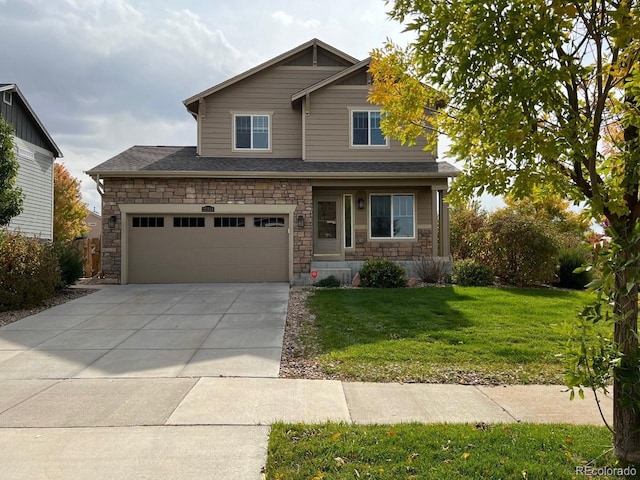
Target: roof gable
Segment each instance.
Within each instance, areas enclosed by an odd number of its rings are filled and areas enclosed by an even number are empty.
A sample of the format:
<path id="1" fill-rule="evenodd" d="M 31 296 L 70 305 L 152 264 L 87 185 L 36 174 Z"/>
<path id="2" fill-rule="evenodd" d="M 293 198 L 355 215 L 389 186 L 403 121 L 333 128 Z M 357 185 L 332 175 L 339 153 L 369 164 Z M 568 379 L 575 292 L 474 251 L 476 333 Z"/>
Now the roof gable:
<path id="1" fill-rule="evenodd" d="M 49 148 L 55 155 L 58 159 L 63 156 L 61 151 L 45 128 L 44 126 L 16 84 L 0 84 L 0 93 L 8 92 L 18 97 L 26 113 L 31 119 L 36 128 L 50 148 Z"/>
<path id="2" fill-rule="evenodd" d="M 278 64 L 293 66 L 314 65 L 314 61 L 316 66 L 342 66 L 349 67 L 359 62 L 357 59 L 315 38 L 295 48 L 275 57 L 270 60 L 197 94 L 183 101 L 188 110 L 193 113 L 197 112 L 197 102 L 201 99 L 215 93 L 239 82 L 240 81 Z"/>
<path id="3" fill-rule="evenodd" d="M 326 86 L 338 83 L 345 80 L 356 73 L 361 70 L 368 70 L 371 58 L 369 57 L 331 76 L 292 95 L 291 100 L 293 102 Z"/>

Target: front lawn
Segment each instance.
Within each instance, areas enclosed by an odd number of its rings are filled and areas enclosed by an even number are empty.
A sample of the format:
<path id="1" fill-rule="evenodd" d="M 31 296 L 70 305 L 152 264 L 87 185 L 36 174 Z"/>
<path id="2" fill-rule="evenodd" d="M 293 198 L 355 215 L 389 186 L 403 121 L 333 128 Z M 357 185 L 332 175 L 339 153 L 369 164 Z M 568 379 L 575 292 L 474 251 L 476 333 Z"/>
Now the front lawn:
<path id="1" fill-rule="evenodd" d="M 607 479 L 624 478 L 616 476 L 587 476 L 586 468 L 619 467 L 611 455 L 611 435 L 605 427 L 562 425 L 508 424 L 488 425 L 427 425 L 413 424 L 364 426 L 347 424 L 295 425 L 278 423 L 272 426 L 269 442 L 266 474 L 268 480 L 373 479 L 381 480 L 418 479 L 566 479 L 589 478 Z"/>
<path id="2" fill-rule="evenodd" d="M 446 286 L 405 289 L 339 289 L 319 290 L 308 300 L 308 308 L 316 317 L 315 325 L 303 340 L 306 345 L 316 345 L 316 359 L 328 375 L 350 380 L 458 383 L 507 383 L 528 384 L 563 383 L 561 362 L 555 355 L 561 353 L 563 337 L 553 326 L 574 317 L 590 297 L 584 292 L 544 289 Z"/>

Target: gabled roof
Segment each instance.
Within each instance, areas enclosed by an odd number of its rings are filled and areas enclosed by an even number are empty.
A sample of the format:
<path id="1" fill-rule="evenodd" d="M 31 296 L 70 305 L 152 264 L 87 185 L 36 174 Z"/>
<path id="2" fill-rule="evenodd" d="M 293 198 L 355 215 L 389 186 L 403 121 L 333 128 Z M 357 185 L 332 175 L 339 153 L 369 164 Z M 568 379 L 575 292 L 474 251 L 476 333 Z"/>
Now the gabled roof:
<path id="1" fill-rule="evenodd" d="M 230 157 L 205 157 L 197 155 L 196 147 L 180 146 L 134 146 L 86 172 L 91 177 L 148 177 L 249 178 L 354 178 L 358 179 L 383 178 L 445 178 L 457 176 L 459 170 L 447 162 L 418 161 L 410 162 L 378 162 L 366 161 L 344 162 L 306 162 L 299 158 L 252 158 Z"/>
<path id="2" fill-rule="evenodd" d="M 335 74 L 292 95 L 291 100 L 293 102 L 317 90 L 336 82 L 369 65 L 371 58 L 369 57 Z"/>
<path id="3" fill-rule="evenodd" d="M 11 92 L 17 94 L 21 101 L 22 101 L 33 120 L 40 130 L 42 134 L 50 144 L 57 158 L 63 157 L 63 154 L 50 135 L 24 96 L 16 84 L 0 84 L 0 93 L 5 92 Z"/>
<path id="4" fill-rule="evenodd" d="M 311 47 L 318 46 L 322 48 L 352 64 L 356 64 L 359 60 L 315 38 L 304 43 L 295 48 L 273 58 L 264 63 L 231 78 L 225 81 L 199 93 L 183 101 L 183 104 L 188 108 L 192 104 L 207 96 L 219 91 L 272 66 L 298 54 Z"/>

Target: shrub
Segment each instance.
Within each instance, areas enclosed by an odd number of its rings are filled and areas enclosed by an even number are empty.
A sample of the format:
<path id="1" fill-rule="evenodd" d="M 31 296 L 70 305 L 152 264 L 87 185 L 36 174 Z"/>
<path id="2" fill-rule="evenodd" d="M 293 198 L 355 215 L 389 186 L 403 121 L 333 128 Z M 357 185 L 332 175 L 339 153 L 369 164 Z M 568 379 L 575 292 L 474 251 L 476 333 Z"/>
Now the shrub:
<path id="1" fill-rule="evenodd" d="M 521 286 L 549 282 L 554 278 L 559 250 L 559 243 L 552 226 L 544 220 L 503 209 L 491 214 L 485 227 L 486 231 L 483 262 L 491 268 L 494 274 L 507 283 Z"/>
<path id="2" fill-rule="evenodd" d="M 574 273 L 574 270 L 590 262 L 590 255 L 584 248 L 578 247 L 573 248 L 561 251 L 558 257 L 559 266 L 557 272 L 558 281 L 556 285 L 563 288 L 576 289 L 584 289 L 587 284 L 592 281 L 592 276 L 591 272 L 585 271 L 578 273 Z"/>
<path id="3" fill-rule="evenodd" d="M 473 258 L 478 252 L 483 236 L 483 227 L 487 220 L 487 214 L 479 208 L 478 203 L 473 203 L 460 207 L 455 207 L 451 209 L 450 227 L 450 241 L 451 253 L 454 261 L 469 258 Z"/>
<path id="4" fill-rule="evenodd" d="M 448 273 L 443 261 L 438 259 L 433 259 L 424 256 L 414 259 L 415 273 L 422 282 L 436 284 L 446 283 Z"/>
<path id="5" fill-rule="evenodd" d="M 493 276 L 490 268 L 472 259 L 466 259 L 453 262 L 452 275 L 452 282 L 462 286 L 485 286 L 493 283 Z"/>
<path id="6" fill-rule="evenodd" d="M 0 235 L 0 310 L 7 310 L 17 309 L 37 305 L 54 295 L 60 284 L 60 270 L 56 256 L 51 245 L 42 243 L 36 238 L 28 238 L 16 233 L 5 232 Z"/>
<path id="7" fill-rule="evenodd" d="M 330 276 L 320 280 L 314 284 L 314 286 L 319 287 L 333 288 L 338 287 L 342 284 L 340 282 L 334 275 L 330 275 Z"/>
<path id="8" fill-rule="evenodd" d="M 70 243 L 56 243 L 54 247 L 54 251 L 56 255 L 60 269 L 61 281 L 59 288 L 63 288 L 74 283 L 84 275 L 84 259 L 79 250 Z"/>
<path id="9" fill-rule="evenodd" d="M 395 263 L 383 258 L 368 259 L 359 271 L 362 287 L 385 288 L 392 288 L 405 287 L 408 280 L 405 272 L 402 267 Z"/>

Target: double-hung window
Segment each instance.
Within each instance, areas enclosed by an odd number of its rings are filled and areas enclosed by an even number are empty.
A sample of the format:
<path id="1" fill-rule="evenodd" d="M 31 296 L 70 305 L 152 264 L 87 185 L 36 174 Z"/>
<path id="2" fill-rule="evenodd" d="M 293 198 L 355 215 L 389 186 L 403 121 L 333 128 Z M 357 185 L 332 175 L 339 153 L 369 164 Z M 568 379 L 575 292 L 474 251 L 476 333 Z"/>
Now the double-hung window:
<path id="1" fill-rule="evenodd" d="M 370 197 L 370 234 L 371 238 L 415 238 L 415 233 L 414 196 L 410 194 L 372 194 Z"/>
<path id="2" fill-rule="evenodd" d="M 387 139 L 384 135 L 381 129 L 381 123 L 382 115 L 380 111 L 368 110 L 370 111 L 361 111 L 353 110 L 351 113 L 351 146 L 387 146 Z"/>
<path id="3" fill-rule="evenodd" d="M 270 150 L 270 115 L 254 115 L 236 114 L 234 117 L 234 149 L 239 150 Z"/>

